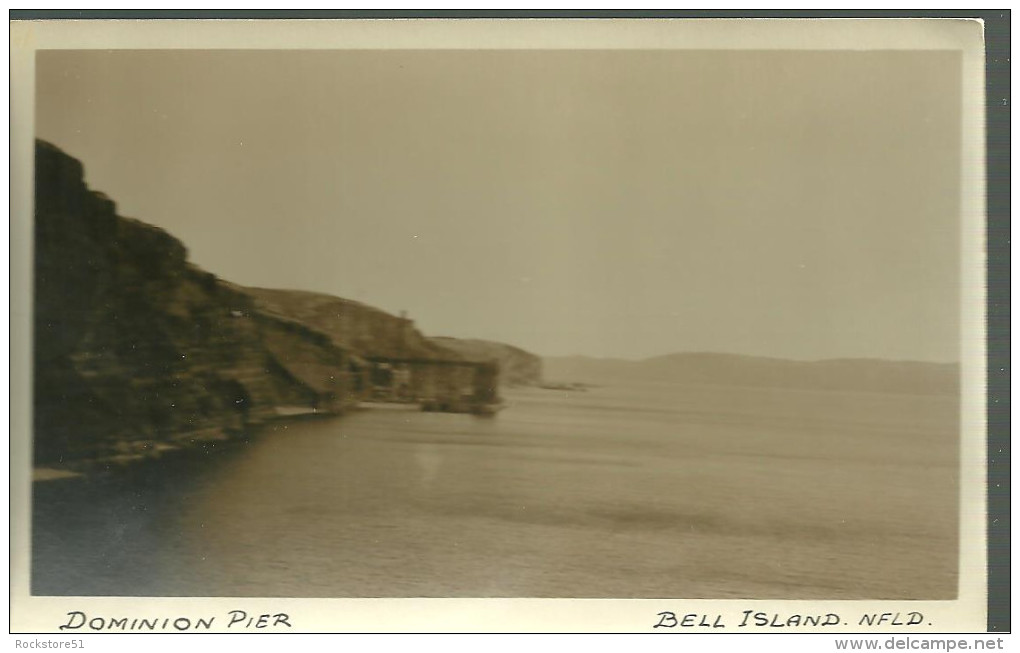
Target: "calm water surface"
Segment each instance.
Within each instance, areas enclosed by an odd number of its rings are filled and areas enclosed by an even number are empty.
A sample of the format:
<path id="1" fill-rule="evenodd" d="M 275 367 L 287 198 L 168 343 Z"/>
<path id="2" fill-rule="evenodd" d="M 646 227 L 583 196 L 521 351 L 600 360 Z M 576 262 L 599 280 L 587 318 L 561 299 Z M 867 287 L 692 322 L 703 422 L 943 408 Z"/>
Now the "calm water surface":
<path id="1" fill-rule="evenodd" d="M 365 410 L 334 419 L 279 424 L 232 450 L 110 477 L 35 483 L 33 513 L 33 594 L 57 595 L 396 597 L 952 598 L 956 593 L 958 486 L 957 402 L 952 398 L 647 384 L 568 392 L 531 389 L 507 392 L 511 406 L 494 419 L 396 410 Z"/>

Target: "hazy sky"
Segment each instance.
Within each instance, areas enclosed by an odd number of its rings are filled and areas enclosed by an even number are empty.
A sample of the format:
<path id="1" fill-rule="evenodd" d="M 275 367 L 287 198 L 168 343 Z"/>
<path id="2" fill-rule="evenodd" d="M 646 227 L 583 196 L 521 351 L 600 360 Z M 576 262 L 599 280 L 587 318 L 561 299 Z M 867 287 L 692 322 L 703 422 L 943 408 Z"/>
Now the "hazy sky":
<path id="1" fill-rule="evenodd" d="M 366 302 L 392 312 L 406 310 L 426 334 L 498 339 L 546 355 L 581 354 L 635 358 L 681 351 L 716 351 L 796 358 L 865 357 L 956 361 L 959 343 L 960 65 L 955 52 L 552 51 L 41 51 L 37 58 L 37 134 L 85 162 L 88 184 L 117 200 L 119 212 L 163 227 L 186 243 L 194 262 L 226 279 L 248 285 L 316 290 Z"/>

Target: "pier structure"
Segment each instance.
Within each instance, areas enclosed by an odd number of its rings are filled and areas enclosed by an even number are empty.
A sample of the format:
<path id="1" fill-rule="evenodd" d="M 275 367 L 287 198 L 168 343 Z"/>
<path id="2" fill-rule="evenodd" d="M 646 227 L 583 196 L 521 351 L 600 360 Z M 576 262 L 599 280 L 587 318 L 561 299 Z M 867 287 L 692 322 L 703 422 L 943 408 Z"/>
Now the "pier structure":
<path id="1" fill-rule="evenodd" d="M 369 364 L 367 388 L 371 388 L 370 400 L 376 401 L 419 404 L 425 411 L 486 413 L 499 404 L 498 384 L 499 380 L 499 365 L 495 362 L 486 362 L 408 357 L 373 356 L 366 359 Z"/>

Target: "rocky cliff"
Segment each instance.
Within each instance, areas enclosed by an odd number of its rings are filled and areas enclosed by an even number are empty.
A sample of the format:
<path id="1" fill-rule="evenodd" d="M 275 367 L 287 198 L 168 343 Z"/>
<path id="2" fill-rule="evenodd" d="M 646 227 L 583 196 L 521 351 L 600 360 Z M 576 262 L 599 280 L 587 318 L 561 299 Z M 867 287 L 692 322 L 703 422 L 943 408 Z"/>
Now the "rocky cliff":
<path id="1" fill-rule="evenodd" d="M 512 386 L 539 385 L 542 381 L 542 358 L 519 348 L 502 343 L 475 339 L 461 339 L 446 337 L 435 337 L 430 340 L 445 349 L 450 350 L 468 360 L 481 362 L 496 361 L 500 367 L 500 380 L 502 384 Z"/>
<path id="2" fill-rule="evenodd" d="M 442 361 L 444 370 L 462 370 L 448 362 L 500 362 L 504 369 L 503 383 L 535 383 L 541 376 L 541 360 L 515 347 L 482 341 L 426 338 L 409 320 L 354 301 L 313 292 L 249 288 L 226 282 L 188 262 L 185 245 L 159 228 L 117 214 L 115 202 L 85 185 L 83 164 L 50 144 L 37 140 L 35 170 L 34 457 L 39 464 L 95 460 L 131 459 L 234 437 L 269 419 L 301 412 L 334 413 L 356 403 L 368 389 L 366 358 Z"/>
<path id="3" fill-rule="evenodd" d="M 335 412 L 351 399 L 347 375 L 350 355 L 328 336 L 299 321 L 261 310 L 253 297 L 188 263 L 185 246 L 161 229 L 118 215 L 114 202 L 84 185 L 82 164 L 48 143 L 37 142 L 35 155 L 34 422 L 34 457 L 39 464 L 81 459 L 144 456 L 156 451 L 225 438 L 278 414 L 281 407 L 295 405 Z"/>

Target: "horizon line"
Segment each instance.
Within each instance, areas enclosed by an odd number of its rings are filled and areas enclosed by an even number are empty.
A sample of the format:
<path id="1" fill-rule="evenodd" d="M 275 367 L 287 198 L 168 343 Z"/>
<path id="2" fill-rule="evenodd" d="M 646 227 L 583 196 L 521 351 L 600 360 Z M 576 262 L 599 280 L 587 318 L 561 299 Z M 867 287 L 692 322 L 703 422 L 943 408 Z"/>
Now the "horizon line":
<path id="1" fill-rule="evenodd" d="M 720 351 L 690 350 L 683 350 L 637 358 L 631 358 L 616 356 L 597 356 L 579 353 L 563 355 L 557 354 L 551 355 L 532 353 L 542 359 L 554 359 L 580 358 L 599 361 L 608 361 L 632 363 L 642 363 L 657 359 L 675 356 L 709 356 L 739 358 L 750 358 L 766 360 L 809 364 L 831 362 L 873 362 L 922 364 L 956 366 L 962 365 L 960 360 L 932 360 L 897 358 L 887 358 L 875 356 L 839 356 L 820 358 L 792 358 L 772 355 L 740 353 Z"/>

